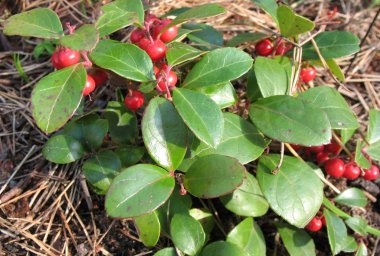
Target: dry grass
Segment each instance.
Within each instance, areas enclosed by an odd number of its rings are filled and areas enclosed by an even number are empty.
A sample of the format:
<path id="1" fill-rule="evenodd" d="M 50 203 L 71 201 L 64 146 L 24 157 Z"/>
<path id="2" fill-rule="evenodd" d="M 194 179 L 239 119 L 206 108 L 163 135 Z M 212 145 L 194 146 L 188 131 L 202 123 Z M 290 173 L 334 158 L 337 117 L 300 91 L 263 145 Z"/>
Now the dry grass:
<path id="1" fill-rule="evenodd" d="M 37 62 L 32 57 L 31 52 L 38 41 L 31 39 L 16 42 L 14 38 L 8 39 L 0 33 L 0 42 L 4 50 L 0 54 L 0 205 L 0 255 L 77 255 L 142 255 L 151 254 L 151 250 L 144 248 L 138 242 L 137 235 L 129 222 L 114 221 L 106 217 L 103 208 L 103 198 L 95 195 L 89 191 L 80 170 L 81 163 L 62 166 L 46 162 L 41 155 L 41 148 L 48 137 L 37 129 L 31 116 L 30 105 L 30 93 L 37 81 L 51 71 L 50 61 L 46 58 Z M 380 70 L 379 66 L 380 62 L 379 48 L 380 44 L 380 19 L 378 19 L 356 59 L 349 57 L 339 60 L 339 64 L 348 75 L 344 86 L 339 86 L 331 76 L 319 75 L 314 84 L 328 84 L 339 87 L 340 92 L 345 95 L 363 125 L 367 122 L 369 108 L 380 108 Z M 363 1 L 336 1 L 341 8 L 335 19 L 331 21 L 326 18 L 327 11 L 331 8 L 325 1 L 311 1 L 305 0 L 293 5 L 300 14 L 305 15 L 316 21 L 319 30 L 332 29 L 348 30 L 363 38 L 377 10 L 363 7 Z M 229 1 L 225 0 L 210 1 L 226 7 L 227 13 L 206 21 L 224 33 L 225 40 L 240 32 L 257 31 L 273 34 L 274 24 L 270 19 L 248 0 Z M 90 1 L 52 0 L 7 1 L 0 3 L 0 14 L 4 13 L 3 19 L 11 9 L 16 12 L 41 6 L 48 7 L 58 12 L 62 20 L 70 20 L 77 24 L 92 22 L 98 12 L 99 5 L 91 6 Z M 153 12 L 162 14 L 174 8 L 204 4 L 203 0 L 164 0 L 156 3 Z M 30 81 L 25 82 L 13 65 L 12 55 L 19 53 L 22 66 Z M 252 45 L 241 46 L 252 51 Z M 321 69 L 319 74 L 328 74 Z M 101 98 L 95 95 L 94 102 Z M 88 9 L 87 13 L 82 12 L 83 8 Z M 352 61 L 351 69 L 347 70 Z"/>

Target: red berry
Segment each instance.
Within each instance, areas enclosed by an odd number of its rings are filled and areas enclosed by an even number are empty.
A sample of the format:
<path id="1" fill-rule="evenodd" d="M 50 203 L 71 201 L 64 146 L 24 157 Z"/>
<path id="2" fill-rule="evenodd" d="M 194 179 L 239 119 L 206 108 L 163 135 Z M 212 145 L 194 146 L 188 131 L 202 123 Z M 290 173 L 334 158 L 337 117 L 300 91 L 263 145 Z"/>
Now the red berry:
<path id="1" fill-rule="evenodd" d="M 304 68 L 301 70 L 300 75 L 301 80 L 305 83 L 307 83 L 311 81 L 315 78 L 317 73 L 316 74 L 316 70 L 313 66 L 309 66 L 311 67 Z"/>
<path id="2" fill-rule="evenodd" d="M 344 163 L 341 159 L 337 158 L 333 158 L 326 161 L 324 165 L 325 170 L 329 175 L 337 178 L 342 177 L 342 176 L 344 172 L 344 168 L 345 164 Z"/>
<path id="3" fill-rule="evenodd" d="M 145 37 L 145 34 L 143 30 L 141 29 L 137 29 L 133 30 L 130 36 L 130 38 L 131 42 L 135 44 L 139 42 L 141 39 Z"/>
<path id="4" fill-rule="evenodd" d="M 309 223 L 306 227 L 306 229 L 312 232 L 316 232 L 320 230 L 321 229 L 323 224 L 322 223 L 321 219 L 317 217 L 314 217 Z"/>
<path id="5" fill-rule="evenodd" d="M 348 178 L 346 179 L 352 180 L 356 179 L 360 176 L 361 172 L 360 168 L 357 166 L 355 162 L 349 162 L 349 163 L 345 165 L 344 170 L 343 177 Z"/>
<path id="6" fill-rule="evenodd" d="M 68 67 L 77 63 L 80 61 L 80 53 L 79 51 L 75 51 L 68 48 L 58 48 L 53 54 L 51 59 L 52 63 L 55 68 L 60 69 L 67 67 Z"/>
<path id="7" fill-rule="evenodd" d="M 96 86 L 99 86 L 105 84 L 108 78 L 108 73 L 102 69 L 96 69 L 91 72 L 91 75 L 95 82 Z"/>
<path id="8" fill-rule="evenodd" d="M 283 55 L 293 47 L 290 44 L 289 46 L 285 44 L 287 43 L 283 42 L 280 42 L 282 43 L 279 43 L 276 49 L 275 54 L 275 55 L 279 55 L 281 56 Z"/>
<path id="9" fill-rule="evenodd" d="M 176 37 L 178 34 L 178 27 L 176 26 L 172 26 L 167 29 L 160 35 L 159 39 L 163 41 L 164 42 L 169 42 L 176 38 Z M 172 21 L 168 19 L 163 19 L 160 24 L 153 29 L 153 35 L 156 39 L 158 37 L 161 32 L 164 28 L 165 27 L 172 22 Z"/>
<path id="10" fill-rule="evenodd" d="M 144 94 L 139 91 L 132 91 L 132 93 L 127 95 L 125 98 L 125 103 L 126 107 L 135 112 L 138 109 L 144 104 Z"/>
<path id="11" fill-rule="evenodd" d="M 176 73 L 170 70 L 169 75 L 165 77 L 163 74 L 161 81 L 159 83 L 158 81 L 158 86 L 161 91 L 166 91 L 166 82 L 168 86 L 168 88 L 172 88 L 175 87 L 176 84 L 178 79 Z"/>
<path id="12" fill-rule="evenodd" d="M 95 87 L 96 87 L 95 82 L 92 76 L 88 74 L 87 73 L 87 78 L 85 86 L 83 90 L 83 95 L 87 96 L 88 95 L 93 91 L 94 91 Z"/>
<path id="13" fill-rule="evenodd" d="M 167 49 L 165 44 L 160 40 L 158 39 L 154 41 L 150 41 L 150 40 L 146 38 L 142 38 L 139 43 L 139 47 L 147 52 L 147 53 L 154 62 L 159 60 L 165 56 L 166 52 Z"/>
<path id="14" fill-rule="evenodd" d="M 378 178 L 379 174 L 379 168 L 377 166 L 373 165 L 371 165 L 370 169 L 365 169 L 364 172 L 365 172 L 364 177 L 365 180 L 376 180 Z"/>
<path id="15" fill-rule="evenodd" d="M 256 50 L 257 55 L 262 56 L 266 56 L 270 55 L 273 51 L 274 48 L 272 43 L 269 39 L 265 39 L 263 40 L 258 42 L 255 47 L 255 52 Z"/>
<path id="16" fill-rule="evenodd" d="M 321 165 L 325 163 L 326 161 L 330 159 L 329 154 L 328 152 L 319 152 L 319 154 L 318 152 L 316 156 L 317 162 L 320 166 Z"/>
<path id="17" fill-rule="evenodd" d="M 321 146 L 311 146 L 310 149 L 312 152 L 317 153 L 322 152 L 324 149 L 324 145 L 319 145 Z"/>
<path id="18" fill-rule="evenodd" d="M 325 150 L 335 155 L 338 155 L 341 149 L 340 145 L 334 142 L 331 143 L 325 146 Z"/>

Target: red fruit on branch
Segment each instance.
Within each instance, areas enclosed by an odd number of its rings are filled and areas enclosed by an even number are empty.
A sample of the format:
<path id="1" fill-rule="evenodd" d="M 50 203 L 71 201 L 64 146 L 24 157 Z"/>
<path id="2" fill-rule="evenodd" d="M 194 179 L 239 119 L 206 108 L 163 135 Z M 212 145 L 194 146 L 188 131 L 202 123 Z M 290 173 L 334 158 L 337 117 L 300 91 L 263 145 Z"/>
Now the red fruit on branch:
<path id="1" fill-rule="evenodd" d="M 167 76 L 163 75 L 161 79 L 158 83 L 158 86 L 159 90 L 164 91 L 166 91 L 166 83 L 169 89 L 175 87 L 176 84 L 178 79 L 176 73 L 171 70 L 170 70 Z M 160 74 L 159 76 L 161 76 Z"/>
<path id="2" fill-rule="evenodd" d="M 153 62 L 157 61 L 161 59 L 165 56 L 167 48 L 166 47 L 166 46 L 161 40 L 157 39 L 153 41 L 148 40 L 150 39 L 144 38 L 140 40 L 139 44 L 138 44 L 140 48 L 147 52 L 148 56 L 149 55 Z"/>
<path id="3" fill-rule="evenodd" d="M 144 94 L 139 91 L 130 91 L 132 92 L 125 97 L 125 104 L 127 108 L 135 112 L 138 109 L 144 104 Z"/>
<path id="4" fill-rule="evenodd" d="M 153 29 L 153 34 L 154 38 L 158 38 L 158 36 L 159 36 L 159 39 L 166 43 L 172 41 L 178 34 L 178 27 L 176 26 L 172 26 L 165 30 L 160 36 L 159 35 L 161 33 L 164 28 L 172 22 L 172 21 L 168 19 L 163 19 L 160 24 Z"/>
<path id="5" fill-rule="evenodd" d="M 322 223 L 321 219 L 317 217 L 314 217 L 308 224 L 306 227 L 306 229 L 312 232 L 316 232 L 320 230 L 321 230 L 323 224 Z"/>
<path id="6" fill-rule="evenodd" d="M 323 152 L 325 151 L 317 153 L 316 157 L 317 161 L 318 164 L 321 165 L 325 163 L 326 161 L 330 159 L 329 154 L 328 152 Z"/>
<path id="7" fill-rule="evenodd" d="M 68 67 L 77 63 L 80 61 L 80 53 L 79 51 L 75 51 L 68 48 L 58 48 L 53 54 L 51 58 L 52 64 L 56 69 L 61 69 L 67 67 Z"/>
<path id="8" fill-rule="evenodd" d="M 87 96 L 88 95 L 92 92 L 93 92 L 96 86 L 95 82 L 92 76 L 88 74 L 87 73 L 87 77 L 85 86 L 83 90 L 83 95 Z"/>
<path id="9" fill-rule="evenodd" d="M 338 178 L 343 176 L 345 164 L 341 159 L 337 158 L 332 158 L 334 159 L 330 159 L 325 162 L 324 167 L 327 174 L 330 174 L 328 175 Z"/>
<path id="10" fill-rule="evenodd" d="M 360 168 L 357 166 L 355 162 L 349 162 L 349 163 L 345 165 L 344 170 L 343 177 L 344 177 L 350 180 L 354 180 L 358 178 L 360 176 L 361 172 Z"/>
<path id="11" fill-rule="evenodd" d="M 130 39 L 132 43 L 137 44 L 141 39 L 145 37 L 145 32 L 141 29 L 137 29 L 133 30 L 130 36 Z"/>
<path id="12" fill-rule="evenodd" d="M 93 71 L 92 69 L 91 75 L 95 82 L 96 86 L 99 86 L 105 84 L 108 79 L 108 73 L 102 69 L 94 69 Z"/>
<path id="13" fill-rule="evenodd" d="M 364 172 L 365 172 L 364 177 L 365 180 L 376 180 L 379 176 L 379 168 L 377 166 L 373 165 L 371 165 L 370 169 L 365 169 Z"/>
<path id="14" fill-rule="evenodd" d="M 301 80 L 305 83 L 307 83 L 311 81 L 315 78 L 317 73 L 315 68 L 313 66 L 309 66 L 311 67 L 304 68 L 301 70 L 300 75 Z"/>
<path id="15" fill-rule="evenodd" d="M 325 145 L 325 149 L 326 151 L 331 153 L 335 155 L 339 154 L 340 150 L 341 150 L 341 146 L 338 144 L 334 142 L 329 143 L 331 144 Z"/>
<path id="16" fill-rule="evenodd" d="M 310 149 L 312 152 L 317 153 L 322 152 L 324 149 L 324 145 L 319 145 L 321 146 L 311 146 Z"/>
<path id="17" fill-rule="evenodd" d="M 265 39 L 263 40 L 258 42 L 255 46 L 255 50 L 257 55 L 262 56 L 266 56 L 270 55 L 273 51 L 274 48 L 272 43 L 269 39 Z"/>

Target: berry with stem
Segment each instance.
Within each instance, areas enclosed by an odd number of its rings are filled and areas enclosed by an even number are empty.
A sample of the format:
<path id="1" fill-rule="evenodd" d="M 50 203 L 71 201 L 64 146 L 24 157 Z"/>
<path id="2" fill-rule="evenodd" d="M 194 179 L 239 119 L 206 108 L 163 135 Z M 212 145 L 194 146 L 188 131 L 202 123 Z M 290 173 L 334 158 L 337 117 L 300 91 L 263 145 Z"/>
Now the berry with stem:
<path id="1" fill-rule="evenodd" d="M 144 94 L 139 91 L 134 91 L 130 90 L 129 94 L 125 97 L 125 103 L 126 107 L 134 112 L 141 107 L 144 103 Z"/>
<path id="2" fill-rule="evenodd" d="M 344 170 L 343 177 L 344 177 L 350 180 L 354 180 L 358 178 L 360 176 L 361 172 L 360 168 L 357 166 L 355 162 L 350 162 L 345 165 Z"/>
<path id="3" fill-rule="evenodd" d="M 98 86 L 102 85 L 106 83 L 108 79 L 108 73 L 102 69 L 94 69 L 91 73 L 92 78 L 94 79 L 96 86 Z"/>
<path id="4" fill-rule="evenodd" d="M 312 66 L 304 68 L 303 68 L 300 73 L 300 77 L 303 82 L 306 83 L 310 82 L 311 81 L 315 78 L 317 73 L 315 68 Z"/>
<path id="5" fill-rule="evenodd" d="M 130 39 L 132 43 L 136 44 L 142 39 L 145 37 L 145 32 L 141 29 L 137 29 L 133 30 L 130 36 Z"/>
<path id="6" fill-rule="evenodd" d="M 379 168 L 375 165 L 370 165 L 372 166 L 369 169 L 365 169 L 364 172 L 365 172 L 364 177 L 365 180 L 370 180 L 368 181 L 376 180 L 379 176 Z"/>
<path id="7" fill-rule="evenodd" d="M 96 86 L 95 82 L 92 76 L 88 74 L 87 73 L 87 77 L 84 89 L 83 90 L 83 95 L 87 96 L 88 95 L 92 92 L 93 92 Z"/>
<path id="8" fill-rule="evenodd" d="M 80 61 L 80 53 L 81 52 L 72 50 L 69 48 L 58 48 L 53 54 L 51 59 L 52 63 L 53 66 L 57 69 L 61 69 L 67 67 L 68 67 L 77 63 Z"/>
<path id="9" fill-rule="evenodd" d="M 337 178 L 342 177 L 344 170 L 345 165 L 343 161 L 341 159 L 337 158 L 333 158 L 326 161 L 324 165 L 325 171 L 331 176 Z"/>
<path id="10" fill-rule="evenodd" d="M 168 19 L 165 19 L 161 21 L 161 22 L 158 26 L 154 27 L 153 32 L 153 36 L 156 38 L 158 38 L 162 41 L 167 43 L 168 42 L 172 41 L 178 34 L 178 27 L 176 26 L 172 26 L 167 29 L 163 32 L 162 31 L 165 27 L 171 23 L 172 21 Z M 161 36 L 160 34 L 161 32 Z"/>
<path id="11" fill-rule="evenodd" d="M 267 38 L 263 40 L 258 42 L 255 47 L 256 54 L 260 56 L 266 56 L 270 55 L 273 51 L 274 48 L 272 42 Z"/>
<path id="12" fill-rule="evenodd" d="M 146 38 L 142 38 L 144 39 L 141 39 L 138 45 L 142 49 L 149 55 L 153 62 L 155 62 L 161 59 L 165 56 L 167 48 L 165 44 L 160 40 L 159 39 L 153 40 L 152 41 Z"/>
<path id="13" fill-rule="evenodd" d="M 319 165 L 323 165 L 324 163 L 330 159 L 329 153 L 324 151 L 322 152 L 317 153 L 316 157 L 317 161 L 317 162 Z"/>
<path id="14" fill-rule="evenodd" d="M 316 232 L 320 230 L 321 230 L 322 226 L 323 225 L 321 220 L 320 218 L 315 216 L 308 224 L 306 227 L 306 229 L 312 232 Z"/>

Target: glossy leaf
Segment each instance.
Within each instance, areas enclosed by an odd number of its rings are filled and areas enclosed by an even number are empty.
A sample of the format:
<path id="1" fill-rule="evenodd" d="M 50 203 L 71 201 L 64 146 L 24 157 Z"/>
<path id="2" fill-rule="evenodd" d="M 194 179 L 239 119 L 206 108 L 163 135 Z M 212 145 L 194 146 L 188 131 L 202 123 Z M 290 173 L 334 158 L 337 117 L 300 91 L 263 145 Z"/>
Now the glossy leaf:
<path id="1" fill-rule="evenodd" d="M 371 163 L 366 157 L 363 153 L 363 149 L 366 145 L 364 141 L 359 141 L 359 140 L 356 142 L 355 157 L 354 159 L 358 166 L 362 168 L 368 169 L 371 167 Z"/>
<path id="2" fill-rule="evenodd" d="M 169 248 L 165 248 L 158 251 L 153 255 L 155 256 L 178 256 L 175 248 L 171 247 L 167 247 Z"/>
<path id="3" fill-rule="evenodd" d="M 204 52 L 193 47 L 189 45 L 182 43 L 172 42 L 166 53 L 166 58 L 169 65 L 174 66 L 175 66 L 196 58 L 203 54 Z"/>
<path id="4" fill-rule="evenodd" d="M 374 160 L 380 161 L 380 141 L 377 142 L 372 144 L 368 146 L 365 150 L 366 153 Z"/>
<path id="5" fill-rule="evenodd" d="M 231 47 L 235 47 L 239 45 L 247 42 L 251 42 L 254 43 L 258 41 L 268 37 L 268 35 L 260 32 L 252 32 L 254 33 L 246 32 L 248 33 L 243 33 L 239 34 L 231 39 L 226 43 L 226 46 Z"/>
<path id="6" fill-rule="evenodd" d="M 252 256 L 266 256 L 266 245 L 264 237 L 260 227 L 256 224 L 252 218 L 246 218 L 241 222 L 232 230 L 229 233 L 226 240 L 228 242 L 236 245 L 242 249 L 247 255 Z"/>
<path id="7" fill-rule="evenodd" d="M 249 254 L 245 252 L 238 246 L 232 243 L 223 241 L 218 241 L 207 245 L 202 251 L 200 255 L 201 256 L 209 256 L 213 255 L 222 256 L 249 256 Z"/>
<path id="8" fill-rule="evenodd" d="M 32 114 L 39 128 L 46 133 L 50 133 L 55 131 L 62 127 L 75 112 L 79 105 L 82 98 L 82 93 L 86 80 L 86 70 L 82 64 L 77 64 L 52 73 L 41 79 L 37 84 L 32 93 Z"/>
<path id="9" fill-rule="evenodd" d="M 183 28 L 191 31 L 191 32 L 187 34 L 187 38 L 198 48 L 205 51 L 208 51 L 222 47 L 224 42 L 222 33 L 211 26 L 206 24 L 200 23 L 188 23 L 190 24 L 185 24 L 182 26 Z"/>
<path id="10" fill-rule="evenodd" d="M 331 127 L 326 114 L 313 105 L 296 98 L 289 96 L 284 95 L 280 96 L 273 96 L 259 100 L 251 105 L 249 112 L 251 119 L 258 129 L 269 137 L 284 142 L 308 146 L 326 144 L 330 142 L 331 136 Z"/>
<path id="11" fill-rule="evenodd" d="M 73 34 L 64 36 L 61 40 L 61 44 L 64 46 L 69 48 L 73 50 L 79 50 L 90 51 L 94 49 L 99 40 L 99 33 L 97 29 L 96 29 L 94 25 L 85 24 L 78 28 Z"/>
<path id="12" fill-rule="evenodd" d="M 154 211 L 168 199 L 174 188 L 175 182 L 173 177 L 165 170 L 159 167 L 147 164 L 138 164 L 123 170 L 113 181 L 106 196 L 105 207 L 109 216 L 117 218 L 126 218 L 139 216 Z"/>
<path id="13" fill-rule="evenodd" d="M 252 124 L 237 115 L 228 112 L 223 114 L 225 124 L 221 141 L 215 149 L 205 144 L 198 141 L 199 145 L 195 146 L 195 141 L 193 141 L 193 155 L 197 155 L 201 156 L 213 154 L 219 154 L 233 157 L 239 160 L 240 163 L 245 164 L 257 159 L 264 151 L 268 143 L 264 138 Z"/>
<path id="14" fill-rule="evenodd" d="M 105 69 L 110 70 L 123 77 L 129 79 L 136 81 L 144 82 L 156 79 L 153 72 L 153 65 L 151 60 L 147 53 L 135 45 L 131 44 L 122 43 L 117 41 L 111 40 L 103 40 L 98 43 L 96 48 L 91 52 L 90 57 L 93 62 L 97 65 Z"/>
<path id="15" fill-rule="evenodd" d="M 241 186 L 236 189 L 232 194 L 229 194 L 220 198 L 221 201 L 227 209 L 236 214 L 241 216 L 245 216 L 258 217 L 264 215 L 268 211 L 269 205 L 263 194 L 259 185 L 255 177 L 251 173 L 246 173 L 246 178 L 243 182 Z"/>
<path id="16" fill-rule="evenodd" d="M 135 146 L 126 145 L 124 146 L 118 147 L 115 151 L 115 152 L 119 157 L 121 161 L 123 167 L 128 167 L 133 165 L 139 162 L 143 156 L 145 152 L 145 150 L 143 147 L 139 147 Z"/>
<path id="17" fill-rule="evenodd" d="M 43 156 L 48 160 L 55 163 L 60 164 L 65 164 L 73 162 L 79 159 L 83 156 L 85 152 L 83 147 L 79 141 L 70 136 L 64 135 L 55 135 L 48 140 L 45 144 L 42 151 Z"/>
<path id="18" fill-rule="evenodd" d="M 235 159 L 227 156 L 217 155 L 208 155 L 197 159 L 190 167 L 183 180 L 185 188 L 194 196 L 202 198 L 213 198 L 230 193 L 242 184 L 243 180 L 245 177 L 245 168 Z"/>
<path id="19" fill-rule="evenodd" d="M 194 219 L 200 222 L 206 235 L 206 240 L 209 233 L 211 232 L 215 225 L 215 221 L 213 216 L 212 213 L 205 209 L 202 209 L 194 208 L 190 210 L 189 213 Z"/>
<path id="20" fill-rule="evenodd" d="M 179 14 L 171 23 L 169 27 L 171 26 L 180 24 L 192 19 L 200 19 L 204 18 L 218 15 L 225 12 L 225 10 L 222 6 L 215 4 L 210 3 L 198 6 L 197 6 L 190 9 Z"/>
<path id="21" fill-rule="evenodd" d="M 159 239 L 160 235 L 160 223 L 156 213 L 154 212 L 148 214 L 137 217 L 134 220 L 134 222 L 139 234 L 139 237 L 142 241 L 144 245 L 149 247 L 151 246 L 155 246 L 157 243 Z"/>
<path id="22" fill-rule="evenodd" d="M 275 22 L 278 23 L 277 15 L 277 11 L 278 7 L 277 2 L 276 0 L 251 0 L 266 12 L 266 13 L 270 15 Z"/>
<path id="23" fill-rule="evenodd" d="M 204 55 L 202 59 L 196 64 L 188 74 L 183 84 L 184 87 L 195 88 L 214 85 L 224 82 L 236 79 L 247 72 L 252 66 L 252 58 L 246 53 L 236 48 L 229 48 L 225 48 L 214 50 Z"/>
<path id="24" fill-rule="evenodd" d="M 220 142 L 222 135 L 224 125 L 224 121 L 222 113 L 216 103 L 208 97 L 201 93 L 181 88 L 174 90 L 173 99 L 175 107 L 182 118 L 191 131 L 195 134 L 195 136 L 208 145 L 213 147 L 217 146 Z"/>
<path id="25" fill-rule="evenodd" d="M 309 256 L 316 255 L 316 251 L 314 242 L 307 232 L 302 229 L 300 229 L 285 223 L 276 223 L 276 226 L 280 234 L 282 240 L 289 254 L 293 256 L 302 256 L 307 255 Z"/>
<path id="26" fill-rule="evenodd" d="M 71 121 L 65 126 L 64 130 L 64 134 L 71 136 L 77 140 L 89 151 L 96 150 L 102 145 L 104 137 L 105 137 L 108 131 L 108 121 L 104 119 L 100 119 L 97 114 L 88 114 L 76 120 Z"/>
<path id="27" fill-rule="evenodd" d="M 175 246 L 188 255 L 195 255 L 201 249 L 205 242 L 205 234 L 203 230 L 202 226 L 199 221 L 195 220 L 194 218 L 189 215 L 181 214 L 177 214 L 173 216 L 171 221 L 170 228 L 171 237 Z"/>
<path id="28" fill-rule="evenodd" d="M 257 57 L 254 66 L 254 71 L 256 76 L 256 80 L 261 92 L 262 97 L 267 97 L 275 95 L 283 95 L 287 94 L 289 87 L 287 76 L 286 69 L 275 60 L 263 57 Z"/>
<path id="29" fill-rule="evenodd" d="M 283 162 L 276 175 L 271 173 L 277 166 L 280 160 L 280 155 L 273 155 L 261 156 L 257 171 L 257 178 L 263 193 L 267 200 L 272 210 L 282 217 L 289 223 L 297 227 L 302 228 L 309 223 L 312 218 L 316 215 L 322 203 L 323 197 L 323 184 L 310 166 L 303 161 L 288 156 L 284 156 Z"/>
<path id="30" fill-rule="evenodd" d="M 354 237 L 349 235 L 347 235 L 345 243 L 345 247 L 342 250 L 343 252 L 352 253 L 356 251 L 358 247 L 358 245 Z"/>
<path id="31" fill-rule="evenodd" d="M 359 124 L 356 117 L 343 97 L 336 89 L 330 87 L 324 86 L 319 86 L 310 89 L 300 94 L 299 97 L 300 99 L 305 101 L 309 104 L 316 106 L 321 110 L 325 112 L 328 118 L 333 129 L 355 129 L 359 127 Z"/>
<path id="32" fill-rule="evenodd" d="M 163 98 L 157 97 L 152 99 L 145 111 L 142 123 L 142 134 L 145 146 L 153 159 L 161 166 L 171 171 L 175 171 L 181 163 L 186 153 L 187 145 L 187 129 L 181 118 L 171 102 Z"/>
<path id="33" fill-rule="evenodd" d="M 375 109 L 371 109 L 369 112 L 369 122 L 367 134 L 367 139 L 370 144 L 374 143 L 380 140 L 380 111 Z"/>
<path id="34" fill-rule="evenodd" d="M 345 81 L 345 77 L 344 73 L 334 59 L 327 59 L 326 62 L 328 66 L 331 71 L 336 77 L 339 80 L 343 82 Z"/>
<path id="35" fill-rule="evenodd" d="M 135 115 L 131 111 L 126 108 L 124 104 L 116 101 L 109 101 L 107 107 L 105 110 L 105 116 L 109 123 L 109 128 L 110 136 L 113 142 L 120 144 L 128 144 L 137 137 L 138 133 L 137 120 Z"/>
<path id="36" fill-rule="evenodd" d="M 326 209 L 324 209 L 323 213 L 326 220 L 327 226 L 327 230 L 330 247 L 333 254 L 333 255 L 337 255 L 340 252 L 346 247 L 347 231 L 346 227 L 343 221 L 333 213 Z"/>
<path id="37" fill-rule="evenodd" d="M 357 129 L 345 129 L 341 130 L 341 140 L 343 144 L 346 144 L 353 136 L 356 130 Z"/>
<path id="38" fill-rule="evenodd" d="M 367 223 L 363 218 L 359 217 L 352 217 L 346 220 L 345 221 L 346 225 L 352 229 L 354 231 L 362 236 L 366 236 L 367 234 L 367 228 L 368 224 Z"/>
<path id="39" fill-rule="evenodd" d="M 113 152 L 108 150 L 98 153 L 89 159 L 85 161 L 82 167 L 83 173 L 87 180 L 92 186 L 98 194 L 102 195 L 106 194 L 112 181 L 119 172 L 121 168 L 121 162 L 118 156 Z"/>
<path id="40" fill-rule="evenodd" d="M 344 191 L 340 194 L 335 197 L 334 201 L 340 204 L 345 204 L 343 205 L 362 207 L 366 206 L 367 202 L 367 199 L 363 191 L 357 188 L 349 188 Z"/>
<path id="41" fill-rule="evenodd" d="M 338 58 L 351 55 L 359 51 L 359 38 L 355 35 L 350 32 L 344 31 L 326 31 L 317 35 L 314 39 L 316 44 L 317 44 L 321 54 L 325 59 L 331 59 Z M 303 46 L 303 59 L 320 59 L 314 48 L 313 44 L 310 42 Z"/>
<path id="42" fill-rule="evenodd" d="M 221 109 L 234 105 L 237 101 L 237 97 L 236 92 L 233 86 L 230 82 L 227 82 L 223 83 L 211 86 L 198 88 L 195 90 L 201 92 L 211 98 Z"/>
<path id="43" fill-rule="evenodd" d="M 23 12 L 12 16 L 5 21 L 4 28 L 4 33 L 10 36 L 12 35 L 27 36 L 45 38 L 49 39 L 56 38 L 60 38 L 63 34 L 63 29 L 59 18 L 57 14 L 53 11 L 47 8 L 37 8 L 32 10 Z"/>
<path id="44" fill-rule="evenodd" d="M 310 20 L 306 18 L 296 14 L 291 8 L 285 5 L 280 5 L 277 10 L 277 16 L 281 33 L 283 36 L 287 37 L 291 37 L 299 35 L 305 33 L 314 29 L 315 23 Z"/>
<path id="45" fill-rule="evenodd" d="M 360 243 L 359 247 L 356 253 L 355 252 L 355 256 L 368 256 L 368 250 L 365 244 L 363 242 L 361 243 Z"/>

